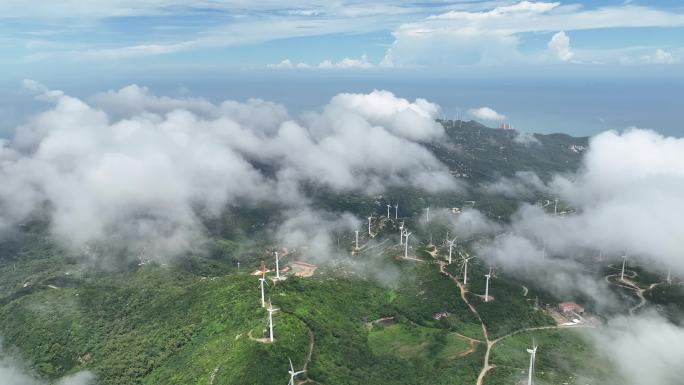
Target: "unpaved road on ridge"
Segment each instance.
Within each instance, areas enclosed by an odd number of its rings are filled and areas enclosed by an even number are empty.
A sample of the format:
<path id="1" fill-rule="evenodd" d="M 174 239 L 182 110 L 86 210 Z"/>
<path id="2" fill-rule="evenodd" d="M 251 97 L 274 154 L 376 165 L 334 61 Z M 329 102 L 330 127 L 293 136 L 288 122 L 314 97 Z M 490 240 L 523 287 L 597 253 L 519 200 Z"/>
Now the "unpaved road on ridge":
<path id="1" fill-rule="evenodd" d="M 437 259 L 436 255 L 433 255 L 438 263 L 440 272 L 453 280 L 459 288 L 462 300 L 466 303 L 470 310 L 477 318 L 480 322 L 485 337 L 486 349 L 485 355 L 482 368 L 477 378 L 476 385 L 483 385 L 485 377 L 489 371 L 496 366 L 490 363 L 489 360 L 492 348 L 497 343 L 511 336 L 530 331 L 573 328 L 588 327 L 583 325 L 573 326 L 565 326 L 559 325 L 549 326 L 533 327 L 517 330 L 494 340 L 490 339 L 487 328 L 475 307 L 470 303 L 465 295 L 467 291 L 464 285 L 455 277 L 446 271 L 446 262 Z M 528 292 L 527 288 L 523 286 L 525 296 L 527 296 Z"/>

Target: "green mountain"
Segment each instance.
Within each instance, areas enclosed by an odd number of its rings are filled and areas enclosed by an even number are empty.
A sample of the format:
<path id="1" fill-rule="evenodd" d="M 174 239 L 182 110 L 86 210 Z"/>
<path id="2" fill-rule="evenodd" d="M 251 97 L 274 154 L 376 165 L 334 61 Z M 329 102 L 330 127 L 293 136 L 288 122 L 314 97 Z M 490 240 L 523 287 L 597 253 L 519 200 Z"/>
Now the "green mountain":
<path id="1" fill-rule="evenodd" d="M 374 224 L 375 239 L 362 236 L 363 248 L 348 259 L 318 267 L 312 277 L 299 277 L 289 274 L 286 280 L 276 282 L 270 272 L 266 294 L 278 310 L 273 314 L 275 342 L 268 341 L 268 312 L 261 306 L 258 276 L 252 274 L 263 257 L 271 270 L 272 223 L 282 217 L 275 208 L 229 208 L 222 217 L 206 220 L 207 233 L 212 241 L 208 255 L 190 255 L 168 265 L 151 262 L 106 269 L 95 267 L 68 253 L 50 239 L 45 221 L 38 218 L 28 221 L 10 238 L 0 243 L 0 331 L 5 355 L 18 356 L 38 379 L 50 382 L 81 371 L 94 372 L 97 384 L 213 384 L 266 385 L 287 383 L 290 358 L 296 370 L 307 369 L 297 379 L 296 384 L 363 385 L 509 384 L 525 378 L 529 356 L 525 350 L 533 337 L 541 347 L 538 377 L 543 383 L 604 384 L 612 368 L 594 352 L 585 328 L 561 328 L 545 308 L 562 300 L 539 288 L 498 271 L 490 292 L 495 301 L 483 301 L 485 264 L 475 259 L 470 266 L 468 287 L 463 286 L 460 265 L 446 265 L 447 247 L 416 243 L 416 260 L 400 259 L 402 249 L 394 240 L 400 221 L 381 219 Z M 476 186 L 501 176 L 512 176 L 517 171 L 532 171 L 545 178 L 553 173 L 576 170 L 588 139 L 556 134 L 519 139 L 515 131 L 491 129 L 474 122 L 444 121 L 448 139 L 429 148 L 453 173 Z M 473 197 L 494 217 L 514 210 L 516 202 L 506 197 L 490 196 L 474 187 L 464 195 L 426 193 L 399 187 L 387 194 L 402 204 L 402 214 L 410 224 L 426 203 L 454 207 Z M 347 210 L 366 216 L 369 210 L 383 215 L 385 202 L 377 197 L 317 190 L 312 192 L 315 207 L 336 211 Z M 351 235 L 344 234 L 338 252 L 348 254 L 352 243 Z M 297 256 L 293 253 L 283 256 L 282 265 L 289 265 Z M 462 243 L 456 251 L 469 252 L 469 243 Z"/>

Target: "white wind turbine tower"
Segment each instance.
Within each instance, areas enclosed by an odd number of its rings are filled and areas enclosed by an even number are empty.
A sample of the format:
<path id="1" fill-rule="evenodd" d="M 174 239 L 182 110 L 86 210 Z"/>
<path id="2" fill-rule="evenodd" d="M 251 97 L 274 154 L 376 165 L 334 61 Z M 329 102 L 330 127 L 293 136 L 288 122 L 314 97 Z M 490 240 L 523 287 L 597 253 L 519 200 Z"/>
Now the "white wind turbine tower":
<path id="1" fill-rule="evenodd" d="M 462 256 L 462 257 L 464 264 L 464 285 L 467 285 L 467 275 L 468 261 L 475 257 L 472 257 L 466 258 Z"/>
<path id="2" fill-rule="evenodd" d="M 668 284 L 671 283 L 671 267 L 668 268 L 668 272 L 667 276 L 666 281 Z"/>
<path id="3" fill-rule="evenodd" d="M 557 214 L 557 210 L 558 200 L 559 202 L 558 198 L 555 199 L 554 210 L 554 214 Z"/>
<path id="4" fill-rule="evenodd" d="M 267 308 L 267 309 L 269 316 L 269 338 L 270 342 L 274 342 L 273 325 L 273 313 L 279 310 L 279 309 L 271 307 L 273 306 L 269 297 L 269 308 Z"/>
<path id="5" fill-rule="evenodd" d="M 280 275 L 279 262 L 279 256 L 277 251 L 274 251 L 276 266 L 276 279 L 279 280 L 281 279 Z"/>
<path id="6" fill-rule="evenodd" d="M 390 208 L 392 207 L 391 204 L 388 203 L 386 206 L 387 206 L 387 219 L 390 219 Z"/>
<path id="7" fill-rule="evenodd" d="M 405 226 L 403 220 L 402 223 L 399 227 L 400 231 L 400 245 L 403 245 L 403 238 L 404 234 L 403 230 Z"/>
<path id="8" fill-rule="evenodd" d="M 408 240 L 409 236 L 413 233 L 406 231 L 404 232 L 405 240 L 405 258 L 408 258 L 408 248 L 409 244 Z"/>
<path id="9" fill-rule="evenodd" d="M 485 302 L 488 302 L 489 300 L 489 294 L 488 296 L 489 288 L 489 284 L 491 276 L 491 268 L 489 273 L 485 275 L 486 279 L 486 285 L 485 298 Z"/>
<path id="10" fill-rule="evenodd" d="M 259 278 L 260 283 L 261 295 L 261 306 L 264 307 L 265 307 L 265 295 L 264 286 L 266 282 L 265 275 L 263 273 L 261 278 Z"/>
<path id="11" fill-rule="evenodd" d="M 448 264 L 451 264 L 452 262 L 452 250 L 455 245 L 456 239 L 455 237 L 453 240 L 447 240 L 447 245 L 448 243 L 449 249 Z"/>
<path id="12" fill-rule="evenodd" d="M 622 257 L 623 259 L 622 267 L 621 272 L 621 276 L 620 280 L 623 281 L 624 281 L 624 277 L 625 269 L 626 259 L 627 257 L 623 255 Z"/>
<path id="13" fill-rule="evenodd" d="M 395 219 L 398 219 L 398 203 L 399 202 L 395 203 L 394 207 L 395 209 Z"/>
<path id="14" fill-rule="evenodd" d="M 296 371 L 294 369 L 291 359 L 289 359 L 290 366 L 290 370 L 288 372 L 290 376 L 290 380 L 288 384 L 289 385 L 295 385 L 295 383 L 294 381 L 296 376 L 305 372 L 306 372 L 306 370 Z"/>
<path id="15" fill-rule="evenodd" d="M 373 216 L 372 218 L 372 213 L 367 219 L 368 219 L 368 233 L 370 237 L 371 234 L 371 223 Z"/>
<path id="16" fill-rule="evenodd" d="M 535 364 L 536 354 L 538 346 L 536 346 L 533 341 L 533 348 L 531 349 L 527 349 L 527 352 L 531 355 L 530 360 L 530 364 L 528 374 L 528 385 L 533 385 L 532 378 Z"/>
<path id="17" fill-rule="evenodd" d="M 429 214 L 430 208 L 429 206 L 425 209 L 426 211 L 426 222 L 429 222 Z"/>
<path id="18" fill-rule="evenodd" d="M 359 247 L 359 243 L 358 245 L 359 239 L 359 230 L 355 230 L 355 247 L 358 251 Z"/>

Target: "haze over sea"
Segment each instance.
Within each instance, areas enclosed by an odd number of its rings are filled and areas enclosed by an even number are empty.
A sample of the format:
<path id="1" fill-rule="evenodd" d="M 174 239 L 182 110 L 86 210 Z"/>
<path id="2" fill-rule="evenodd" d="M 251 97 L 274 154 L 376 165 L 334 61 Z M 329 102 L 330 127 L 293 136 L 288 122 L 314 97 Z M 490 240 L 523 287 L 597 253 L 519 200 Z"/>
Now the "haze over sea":
<path id="1" fill-rule="evenodd" d="M 292 114 L 319 108 L 335 95 L 342 92 L 369 92 L 375 89 L 385 89 L 407 99 L 424 98 L 441 105 L 444 118 L 470 120 L 469 109 L 484 106 L 493 106 L 518 130 L 528 132 L 551 133 L 561 132 L 576 136 L 588 136 L 608 129 L 621 130 L 633 126 L 652 129 L 667 135 L 680 137 L 684 135 L 681 114 L 681 102 L 684 98 L 684 79 L 555 78 L 541 79 L 524 78 L 490 79 L 479 77 L 466 77 L 462 79 L 429 77 L 420 78 L 371 74 L 332 74 L 304 72 L 284 74 L 269 72 L 243 74 L 238 71 L 233 73 L 201 76 L 198 80 L 195 74 L 179 74 L 171 81 L 165 78 L 142 79 L 136 75 L 75 85 L 57 82 L 48 86 L 64 90 L 75 96 L 87 99 L 96 93 L 133 84 L 149 87 L 154 94 L 167 96 L 204 98 L 217 103 L 227 99 L 244 100 L 250 98 L 259 98 L 284 104 Z M 0 108 L 0 135 L 7 136 L 29 114 L 46 108 L 44 103 L 21 91 L 20 84 L 9 83 L 4 83 L 0 98 L 0 105 L 14 105 L 12 110 Z M 497 122 L 482 122 L 495 126 Z"/>

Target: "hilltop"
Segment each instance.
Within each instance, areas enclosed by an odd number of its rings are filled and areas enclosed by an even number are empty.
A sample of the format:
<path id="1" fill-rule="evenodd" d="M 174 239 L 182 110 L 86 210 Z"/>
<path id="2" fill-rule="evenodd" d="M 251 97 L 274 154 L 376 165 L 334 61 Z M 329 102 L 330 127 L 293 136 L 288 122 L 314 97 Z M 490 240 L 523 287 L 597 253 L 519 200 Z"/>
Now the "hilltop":
<path id="1" fill-rule="evenodd" d="M 427 194 L 416 189 L 400 188 L 384 193 L 401 204 L 399 218 L 385 218 L 386 198 L 355 193 L 338 194 L 313 186 L 314 205 L 335 212 L 346 210 L 359 214 L 375 213 L 370 236 L 362 223 L 360 245 L 357 251 L 352 233 L 337 234 L 336 254 L 309 261 L 319 265 L 312 277 L 306 278 L 284 271 L 287 280 L 275 281 L 272 251 L 281 247 L 274 243 L 272 223 L 284 215 L 274 206 L 229 208 L 221 217 L 204 222 L 211 242 L 208 253 L 187 255 L 175 261 L 159 262 L 141 257 L 138 262 L 97 267 L 51 240 L 48 223 L 39 216 L 23 225 L 13 238 L 2 241 L 0 331 L 6 352 L 19 357 L 39 378 L 52 381 L 73 373 L 91 371 L 102 385 L 135 384 L 285 384 L 290 358 L 296 369 L 306 368 L 296 384 L 431 384 L 507 384 L 524 378 L 528 357 L 525 349 L 533 336 L 542 348 L 539 377 L 549 383 L 605 384 L 614 369 L 594 349 L 586 326 L 562 325 L 569 320 L 557 318 L 556 305 L 566 299 L 505 269 L 496 269 L 490 293 L 492 302 L 482 300 L 488 263 L 476 257 L 469 266 L 469 282 L 465 284 L 460 256 L 472 255 L 478 237 L 461 240 L 454 251 L 454 264 L 447 264 L 448 245 L 442 241 L 450 229 L 438 223 L 421 225 L 424 205 L 465 208 L 468 200 L 478 201 L 478 209 L 501 222 L 521 202 L 473 188 L 459 194 Z M 477 186 L 520 171 L 532 171 L 545 179 L 554 174 L 578 169 L 588 140 L 560 134 L 531 136 L 522 140 L 516 131 L 487 128 L 476 122 L 443 121 L 448 138 L 428 147 L 455 175 Z M 257 269 L 262 259 L 269 270 L 267 295 L 279 311 L 274 314 L 275 343 L 268 343 L 267 313 L 260 305 Z M 405 249 L 396 242 L 401 223 L 413 229 L 409 259 L 401 258 Z M 646 293 L 654 302 L 677 296 L 656 278 L 656 289 Z M 297 259 L 308 259 L 300 249 L 282 253 L 282 268 Z M 600 280 L 614 273 L 610 267 L 591 264 Z M 614 287 L 629 302 L 619 311 L 632 312 L 634 297 Z M 632 266 L 634 286 L 645 275 Z M 668 310 L 676 315 L 675 304 Z"/>

